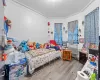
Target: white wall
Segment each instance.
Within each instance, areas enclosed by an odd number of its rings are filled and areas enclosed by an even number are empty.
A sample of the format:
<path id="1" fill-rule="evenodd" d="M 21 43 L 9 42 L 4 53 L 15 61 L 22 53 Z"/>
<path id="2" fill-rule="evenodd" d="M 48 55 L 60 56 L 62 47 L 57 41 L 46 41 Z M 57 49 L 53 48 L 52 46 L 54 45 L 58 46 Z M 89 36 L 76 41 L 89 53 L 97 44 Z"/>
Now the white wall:
<path id="1" fill-rule="evenodd" d="M 63 32 L 63 28 L 64 26 L 66 31 L 67 29 L 67 25 L 65 21 L 65 19 L 61 19 L 57 18 L 53 19 L 55 18 L 50 18 L 52 19 L 48 19 L 48 22 L 50 22 L 50 26 L 49 27 L 52 32 L 53 30 L 53 34 L 50 34 L 49 39 L 50 40 L 54 40 L 54 23 L 63 23 L 62 29 L 63 33 L 61 34 L 63 34 L 62 38 L 63 36 L 63 41 L 67 41 L 67 33 L 66 35 L 64 30 Z"/>
<path id="2" fill-rule="evenodd" d="M 0 35 L 2 31 L 1 30 L 2 28 L 3 30 L 4 20 L 4 10 L 2 0 L 0 0 L 0 33 Z"/>
<path id="3" fill-rule="evenodd" d="M 96 0 L 90 4 L 85 10 L 80 13 L 77 14 L 69 17 L 67 18 L 66 19 L 67 25 L 68 23 L 68 22 L 76 20 L 78 20 L 78 27 L 82 30 L 81 35 L 83 35 L 79 38 L 84 38 L 84 25 L 82 25 L 82 21 L 84 21 L 85 15 L 86 15 L 98 7 L 100 8 L 100 0 Z M 83 44 L 81 43 L 78 45 L 78 49 L 81 49 Z M 99 30 L 100 32 L 100 27 Z M 99 32 L 99 34 L 100 34 L 100 33 Z"/>
<path id="4" fill-rule="evenodd" d="M 66 31 L 68 27 L 68 25 L 67 27 L 68 22 L 76 20 L 78 20 L 79 24 L 78 25 L 81 30 L 82 30 L 81 34 L 82 36 L 80 37 L 84 37 L 84 25 L 82 25 L 82 21 L 84 21 L 84 16 L 91 12 L 93 10 L 97 7 L 100 7 L 100 0 L 96 0 L 91 4 L 82 12 L 78 14 L 71 16 L 65 19 L 60 18 L 62 19 L 57 18 L 56 20 L 56 18 L 46 19 L 45 17 L 38 14 L 30 10 L 26 9 L 26 8 L 14 3 L 15 2 L 13 2 L 9 0 L 10 2 L 7 1 L 7 6 L 5 10 L 5 14 L 12 22 L 12 29 L 10 30 L 8 35 L 11 37 L 14 37 L 21 40 L 25 39 L 29 39 L 33 41 L 40 42 L 46 42 L 48 39 L 48 29 L 47 22 L 50 22 L 50 30 L 54 32 L 54 23 L 63 23 L 63 26 L 66 27 Z M 67 35 L 69 34 L 65 34 L 63 30 L 63 41 L 67 41 L 68 40 L 68 36 Z M 50 34 L 49 40 L 52 39 L 54 39 L 54 34 Z M 81 48 L 83 44 L 79 44 L 79 48 Z"/>
<path id="5" fill-rule="evenodd" d="M 67 18 L 66 20 L 67 26 L 69 21 L 70 22 L 73 21 L 78 20 L 78 29 L 81 29 L 81 33 L 78 34 L 82 36 L 79 36 L 79 38 L 84 38 L 84 26 L 82 25 L 82 21 L 84 21 L 84 18 L 83 13 L 79 13 L 79 14 L 74 15 Z M 78 46 L 74 45 L 72 46 L 77 48 L 80 49 L 81 49 L 83 44 L 84 43 L 79 43 Z"/>
<path id="6" fill-rule="evenodd" d="M 31 10 L 29 10 L 29 9 L 22 6 L 10 0 L 8 0 L 7 2 L 6 0 L 7 6 L 5 9 L 5 14 L 9 20 L 10 19 L 12 22 L 12 26 L 11 30 L 9 30 L 8 36 L 12 37 L 16 37 L 14 38 L 21 40 L 25 40 L 29 39 L 31 41 L 40 42 L 38 43 L 43 43 L 47 42 L 48 38 L 48 32 L 47 21 L 46 17 L 43 16 Z"/>
<path id="7" fill-rule="evenodd" d="M 100 14 L 100 0 L 94 0 L 94 2 L 90 5 L 83 12 L 84 17 L 86 15 L 98 7 L 99 7 L 99 14 Z M 99 22 L 99 35 L 100 35 L 100 22 Z M 99 19 L 100 19 L 100 16 L 99 16 Z M 100 21 L 100 20 L 99 21 Z"/>

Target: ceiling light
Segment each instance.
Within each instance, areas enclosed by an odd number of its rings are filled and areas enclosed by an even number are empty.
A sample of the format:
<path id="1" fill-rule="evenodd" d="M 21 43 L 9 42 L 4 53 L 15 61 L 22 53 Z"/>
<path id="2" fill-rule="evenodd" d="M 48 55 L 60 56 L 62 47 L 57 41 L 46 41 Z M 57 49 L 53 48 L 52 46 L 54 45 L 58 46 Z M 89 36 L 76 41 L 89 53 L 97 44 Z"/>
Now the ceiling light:
<path id="1" fill-rule="evenodd" d="M 53 3 L 58 2 L 62 2 L 62 0 L 48 0 L 48 2 L 52 2 Z"/>

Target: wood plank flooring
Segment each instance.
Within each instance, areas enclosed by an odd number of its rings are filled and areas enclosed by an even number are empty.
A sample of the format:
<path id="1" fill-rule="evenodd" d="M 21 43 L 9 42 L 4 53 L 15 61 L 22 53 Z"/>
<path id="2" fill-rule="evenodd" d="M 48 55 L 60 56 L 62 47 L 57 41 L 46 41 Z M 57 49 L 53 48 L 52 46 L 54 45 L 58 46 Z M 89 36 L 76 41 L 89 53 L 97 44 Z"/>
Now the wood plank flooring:
<path id="1" fill-rule="evenodd" d="M 63 61 L 60 59 L 58 59 L 54 61 L 49 64 L 43 66 L 37 69 L 32 76 L 33 77 L 26 77 L 22 80 L 75 80 L 77 73 L 77 71 L 81 70 L 83 66 L 83 65 L 78 62 L 78 61 L 73 59 L 72 61 Z"/>

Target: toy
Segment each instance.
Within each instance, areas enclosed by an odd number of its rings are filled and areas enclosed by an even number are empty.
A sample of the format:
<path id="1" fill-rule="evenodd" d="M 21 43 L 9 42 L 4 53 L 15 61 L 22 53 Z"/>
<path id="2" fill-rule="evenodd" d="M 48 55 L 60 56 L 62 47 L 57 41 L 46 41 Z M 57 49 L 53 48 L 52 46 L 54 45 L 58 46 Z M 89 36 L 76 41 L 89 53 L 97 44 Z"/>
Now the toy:
<path id="1" fill-rule="evenodd" d="M 44 45 L 40 44 L 40 48 L 44 48 Z"/>
<path id="2" fill-rule="evenodd" d="M 11 20 L 7 19 L 4 15 L 4 28 L 6 35 L 6 37 L 9 29 L 10 28 L 11 30 Z"/>
<path id="3" fill-rule="evenodd" d="M 94 62 L 95 62 L 96 58 L 95 56 L 92 56 L 91 61 Z"/>
<path id="4" fill-rule="evenodd" d="M 31 51 L 32 49 L 33 51 L 34 47 L 32 42 L 28 42 L 28 45 Z"/>
<path id="5" fill-rule="evenodd" d="M 50 40 L 50 42 L 49 42 L 51 46 L 56 46 L 57 44 L 55 40 Z"/>
<path id="6" fill-rule="evenodd" d="M 22 41 L 20 45 L 20 49 L 19 50 L 24 53 L 24 52 L 29 51 L 29 48 L 27 44 L 28 41 Z"/>
<path id="7" fill-rule="evenodd" d="M 3 56 L 3 60 L 4 62 L 7 58 L 7 54 L 4 53 Z"/>
<path id="8" fill-rule="evenodd" d="M 92 55 L 89 56 L 90 64 L 92 64 L 94 66 L 98 65 L 96 63 L 96 57 Z"/>
<path id="9" fill-rule="evenodd" d="M 58 46 L 55 40 L 50 40 L 50 48 L 54 48 L 56 50 L 60 50 L 59 44 Z"/>
<path id="10" fill-rule="evenodd" d="M 33 42 L 33 48 L 36 49 L 36 44 L 37 43 Z"/>
<path id="11" fill-rule="evenodd" d="M 30 50 L 33 50 L 34 49 L 33 45 L 31 45 L 29 46 Z"/>
<path id="12" fill-rule="evenodd" d="M 36 43 L 36 48 L 39 49 L 40 48 L 40 44 L 38 43 Z"/>
<path id="13" fill-rule="evenodd" d="M 10 27 L 8 28 L 11 28 L 11 20 L 6 20 L 6 24 Z"/>
<path id="14" fill-rule="evenodd" d="M 49 49 L 50 48 L 49 44 L 46 44 L 46 49 Z"/>
<path id="15" fill-rule="evenodd" d="M 10 45 L 12 45 L 12 40 L 7 40 L 7 44 Z"/>
<path id="16" fill-rule="evenodd" d="M 96 80 L 96 74 L 94 72 L 91 76 L 90 80 Z"/>

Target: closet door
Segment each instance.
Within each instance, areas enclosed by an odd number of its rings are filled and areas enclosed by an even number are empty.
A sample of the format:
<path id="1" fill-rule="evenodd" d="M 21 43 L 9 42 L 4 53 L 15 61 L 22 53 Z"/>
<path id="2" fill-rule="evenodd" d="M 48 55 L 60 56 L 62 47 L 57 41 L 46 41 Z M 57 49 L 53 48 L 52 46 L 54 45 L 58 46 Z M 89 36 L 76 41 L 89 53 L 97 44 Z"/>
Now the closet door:
<path id="1" fill-rule="evenodd" d="M 58 43 L 56 44 L 62 45 L 62 23 L 55 23 L 54 26 L 54 40 Z"/>

